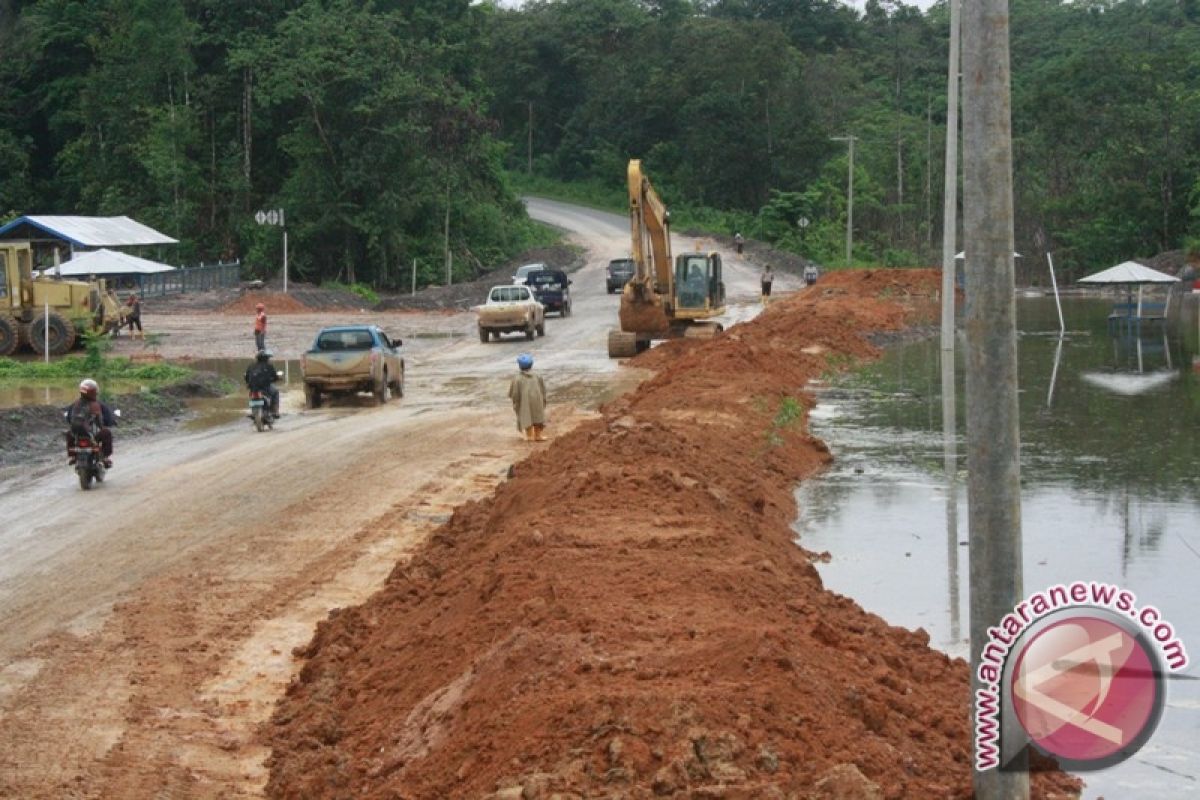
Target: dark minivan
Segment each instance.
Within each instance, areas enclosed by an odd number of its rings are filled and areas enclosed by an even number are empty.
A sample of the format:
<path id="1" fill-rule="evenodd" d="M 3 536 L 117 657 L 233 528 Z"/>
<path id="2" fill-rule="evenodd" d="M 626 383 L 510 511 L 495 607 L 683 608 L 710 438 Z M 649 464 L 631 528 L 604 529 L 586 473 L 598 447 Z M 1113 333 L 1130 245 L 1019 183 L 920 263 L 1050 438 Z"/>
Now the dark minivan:
<path id="1" fill-rule="evenodd" d="M 557 312 L 563 317 L 570 316 L 572 302 L 569 288 L 571 281 L 563 270 L 546 269 L 530 273 L 527 278 L 526 284 L 531 290 L 536 298 L 544 307 L 546 313 Z"/>
<path id="2" fill-rule="evenodd" d="M 633 276 L 635 272 L 635 264 L 632 258 L 610 260 L 606 272 L 606 289 L 609 294 L 620 291 Z"/>

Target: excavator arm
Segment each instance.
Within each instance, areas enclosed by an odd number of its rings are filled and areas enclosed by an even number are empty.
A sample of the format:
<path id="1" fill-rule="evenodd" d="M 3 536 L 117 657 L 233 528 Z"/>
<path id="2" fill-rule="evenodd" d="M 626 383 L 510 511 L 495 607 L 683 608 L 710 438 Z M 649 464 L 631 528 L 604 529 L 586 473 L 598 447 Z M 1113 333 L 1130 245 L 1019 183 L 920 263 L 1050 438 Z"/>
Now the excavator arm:
<path id="1" fill-rule="evenodd" d="M 627 170 L 632 256 L 635 266 L 634 275 L 624 286 L 619 311 L 620 328 L 609 332 L 608 350 L 610 357 L 628 357 L 648 348 L 652 340 L 677 336 L 711 335 L 722 328 L 719 324 L 703 321 L 724 313 L 724 287 L 721 274 L 721 259 L 718 253 L 686 253 L 673 260 L 671 249 L 669 212 L 642 171 L 640 159 L 629 161 Z"/>
<path id="2" fill-rule="evenodd" d="M 668 331 L 670 310 L 667 302 L 671 296 L 671 261 L 668 211 L 641 170 L 641 160 L 631 160 L 628 167 L 631 237 L 635 273 L 623 290 L 619 314 L 621 330 L 626 333 L 644 335 Z"/>
<path id="3" fill-rule="evenodd" d="M 630 160 L 628 167 L 628 180 L 632 247 L 636 269 L 634 279 L 646 292 L 661 293 L 670 298 L 672 279 L 672 261 L 670 243 L 669 212 L 655 191 L 648 178 L 642 173 L 640 160 Z"/>

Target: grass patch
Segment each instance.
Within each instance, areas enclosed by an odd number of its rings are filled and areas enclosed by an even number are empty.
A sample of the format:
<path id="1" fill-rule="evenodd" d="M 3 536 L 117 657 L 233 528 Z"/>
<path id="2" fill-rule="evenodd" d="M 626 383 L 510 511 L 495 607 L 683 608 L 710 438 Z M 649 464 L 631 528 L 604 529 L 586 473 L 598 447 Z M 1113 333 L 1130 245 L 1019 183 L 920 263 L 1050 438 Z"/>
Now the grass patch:
<path id="1" fill-rule="evenodd" d="M 367 302 L 373 304 L 379 302 L 380 298 L 379 294 L 371 287 L 365 284 L 359 283 L 348 284 L 341 282 L 330 281 L 322 283 L 322 288 L 341 290 L 355 295 Z"/>
<path id="2" fill-rule="evenodd" d="M 158 386 L 180 381 L 193 374 L 190 369 L 166 363 L 136 364 L 125 358 L 109 359 L 89 352 L 84 355 L 65 356 L 49 363 L 38 361 L 20 361 L 9 358 L 0 358 L 0 385 L 56 384 L 80 380 L 85 377 L 92 377 L 99 381 L 135 382 L 152 386 Z"/>
<path id="3" fill-rule="evenodd" d="M 842 374 L 853 369 L 856 365 L 857 361 L 853 356 L 843 353 L 831 353 L 826 356 L 825 362 L 825 366 L 820 377 L 826 381 L 830 381 Z"/>
<path id="4" fill-rule="evenodd" d="M 776 447 L 783 444 L 782 434 L 784 430 L 791 427 L 803 419 L 805 407 L 797 398 L 785 396 L 780 401 L 767 434 L 767 442 L 769 447 Z"/>

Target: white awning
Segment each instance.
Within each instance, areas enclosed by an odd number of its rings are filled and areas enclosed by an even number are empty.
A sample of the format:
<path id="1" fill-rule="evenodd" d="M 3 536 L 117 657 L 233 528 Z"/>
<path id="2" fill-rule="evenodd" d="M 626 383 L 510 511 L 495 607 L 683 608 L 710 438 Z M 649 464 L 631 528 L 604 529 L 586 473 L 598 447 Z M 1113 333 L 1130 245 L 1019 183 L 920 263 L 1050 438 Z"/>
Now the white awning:
<path id="1" fill-rule="evenodd" d="M 1127 261 L 1098 273 L 1080 279 L 1078 283 L 1103 284 L 1164 284 L 1178 282 L 1178 278 L 1131 261 Z"/>
<path id="2" fill-rule="evenodd" d="M 159 232 L 128 217 L 51 216 L 37 215 L 20 217 L 0 228 L 0 238 L 12 239 L 15 233 L 20 233 L 22 238 L 37 238 L 19 230 L 23 226 L 30 226 L 52 237 L 65 240 L 77 247 L 108 247 L 165 244 L 178 244 L 177 240 Z"/>
<path id="3" fill-rule="evenodd" d="M 123 274 L 146 274 L 173 271 L 176 267 L 111 250 L 101 249 L 96 251 L 80 254 L 56 267 L 49 267 L 43 270 L 44 274 L 52 276 L 57 275 L 64 277 L 75 276 Z"/>

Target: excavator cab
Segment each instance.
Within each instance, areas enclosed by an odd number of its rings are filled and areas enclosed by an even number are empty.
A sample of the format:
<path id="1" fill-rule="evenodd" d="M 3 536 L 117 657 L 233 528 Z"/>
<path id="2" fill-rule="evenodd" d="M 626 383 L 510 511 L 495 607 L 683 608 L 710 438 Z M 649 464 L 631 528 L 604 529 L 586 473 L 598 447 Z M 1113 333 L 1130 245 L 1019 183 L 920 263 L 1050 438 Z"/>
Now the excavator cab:
<path id="1" fill-rule="evenodd" d="M 699 253 L 685 253 L 676 258 L 674 274 L 674 294 L 673 303 L 677 316 L 689 317 L 688 312 L 707 312 L 702 315 L 709 317 L 711 310 L 721 308 L 724 304 L 724 287 L 722 279 L 722 267 L 720 254 L 714 252 L 709 254 Z"/>

